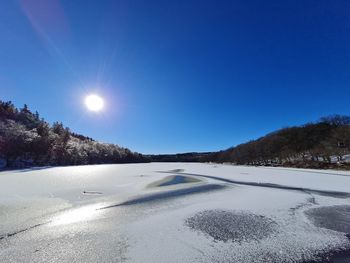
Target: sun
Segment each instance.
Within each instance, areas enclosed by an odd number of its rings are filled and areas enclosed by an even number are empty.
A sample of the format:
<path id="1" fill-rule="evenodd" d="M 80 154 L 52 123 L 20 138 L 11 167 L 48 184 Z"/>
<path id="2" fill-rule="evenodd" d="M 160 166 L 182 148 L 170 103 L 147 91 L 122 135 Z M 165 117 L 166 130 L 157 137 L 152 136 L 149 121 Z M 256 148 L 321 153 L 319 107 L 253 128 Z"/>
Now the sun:
<path id="1" fill-rule="evenodd" d="M 103 98 L 95 94 L 91 94 L 85 97 L 85 104 L 88 110 L 95 112 L 97 112 L 101 111 L 104 107 L 104 102 Z"/>

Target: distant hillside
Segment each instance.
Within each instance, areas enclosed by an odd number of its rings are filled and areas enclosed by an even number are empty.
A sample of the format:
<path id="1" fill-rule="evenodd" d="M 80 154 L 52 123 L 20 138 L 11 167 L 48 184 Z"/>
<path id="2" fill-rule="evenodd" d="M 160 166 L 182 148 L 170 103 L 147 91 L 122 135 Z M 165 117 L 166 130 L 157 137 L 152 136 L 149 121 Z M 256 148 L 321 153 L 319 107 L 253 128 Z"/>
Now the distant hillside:
<path id="1" fill-rule="evenodd" d="M 196 152 L 192 152 L 190 153 L 186 153 L 168 154 L 148 155 L 144 156 L 153 162 L 200 162 L 206 158 L 207 158 L 213 154 L 214 153 L 208 152 L 200 153 Z"/>
<path id="2" fill-rule="evenodd" d="M 25 104 L 23 108 L 18 109 L 10 102 L 4 102 L 0 100 L 0 167 L 21 167 L 51 165 L 71 165 L 90 164 L 113 163 L 119 163 L 140 162 L 145 161 L 144 157 L 140 154 L 132 152 L 128 149 L 113 144 L 99 143 L 88 137 L 71 132 L 69 128 L 64 127 L 62 123 L 56 122 L 51 126 L 35 112 L 31 112 Z"/>
<path id="3" fill-rule="evenodd" d="M 336 168 L 338 167 L 349 168 L 350 152 L 350 117 L 346 116 L 336 115 L 322 118 L 317 123 L 311 123 L 301 126 L 284 128 L 260 138 L 207 156 L 201 161 L 226 162 L 248 165 L 276 165 L 317 168 Z"/>

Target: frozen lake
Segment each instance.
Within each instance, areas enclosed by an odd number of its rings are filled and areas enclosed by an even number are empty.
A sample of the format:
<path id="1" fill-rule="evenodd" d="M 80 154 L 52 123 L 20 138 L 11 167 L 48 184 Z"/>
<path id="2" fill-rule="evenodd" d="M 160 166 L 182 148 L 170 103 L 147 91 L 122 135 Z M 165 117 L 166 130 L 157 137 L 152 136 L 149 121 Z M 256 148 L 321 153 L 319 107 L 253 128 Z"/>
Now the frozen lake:
<path id="1" fill-rule="evenodd" d="M 0 172 L 0 262 L 7 262 L 288 262 L 350 262 L 350 172 L 280 168 L 234 166 L 228 165 L 187 163 L 149 163 L 143 164 L 100 165 L 32 169 Z"/>

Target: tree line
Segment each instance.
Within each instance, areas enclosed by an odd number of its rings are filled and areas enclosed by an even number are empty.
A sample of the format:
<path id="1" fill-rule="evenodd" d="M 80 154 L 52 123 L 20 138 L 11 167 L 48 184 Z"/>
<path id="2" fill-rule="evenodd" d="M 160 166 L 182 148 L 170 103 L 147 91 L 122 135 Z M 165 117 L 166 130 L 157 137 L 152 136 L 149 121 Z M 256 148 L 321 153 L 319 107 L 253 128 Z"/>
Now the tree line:
<path id="1" fill-rule="evenodd" d="M 18 110 L 11 101 L 5 102 L 0 100 L 0 167 L 17 167 L 57 165 L 74 165 L 114 163 L 149 162 L 215 162 L 222 163 L 226 162 L 247 165 L 276 165 L 321 168 L 331 168 L 335 165 L 350 168 L 350 163 L 345 160 L 346 156 L 350 161 L 350 116 L 333 115 L 321 118 L 318 122 L 297 126 L 284 128 L 262 137 L 219 152 L 174 154 L 160 155 L 142 155 L 114 144 L 98 142 L 89 137 L 72 132 L 60 122 L 56 122 L 51 125 L 39 116 L 39 112 L 33 112 L 25 105 Z"/>
<path id="2" fill-rule="evenodd" d="M 210 155 L 204 158 L 207 161 L 220 162 L 227 162 L 248 165 L 278 165 L 308 167 L 331 167 L 331 164 L 347 165 L 344 158 L 350 153 L 350 116 L 332 115 L 333 116 L 324 117 L 315 123 L 309 123 L 302 126 L 288 127 L 269 134 L 256 140 L 253 140 Z"/>
<path id="3" fill-rule="evenodd" d="M 0 166 L 15 167 L 58 165 L 74 165 L 91 164 L 114 163 L 119 163 L 142 162 L 147 160 L 140 154 L 114 144 L 102 143 L 96 141 L 91 138 L 72 132 L 60 122 L 56 122 L 51 125 L 39 116 L 38 112 L 32 112 L 27 105 L 20 109 L 16 108 L 11 101 L 5 102 L 0 100 L 0 161 L 3 163 Z"/>

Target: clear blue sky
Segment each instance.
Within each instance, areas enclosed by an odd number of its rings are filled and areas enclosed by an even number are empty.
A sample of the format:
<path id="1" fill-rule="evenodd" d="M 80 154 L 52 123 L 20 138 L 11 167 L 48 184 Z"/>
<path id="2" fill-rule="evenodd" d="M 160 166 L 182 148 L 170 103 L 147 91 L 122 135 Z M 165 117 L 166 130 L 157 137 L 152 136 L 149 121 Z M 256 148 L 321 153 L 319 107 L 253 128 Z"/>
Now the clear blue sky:
<path id="1" fill-rule="evenodd" d="M 27 103 L 31 109 L 36 110 L 49 122 L 61 121 L 72 130 L 105 142 L 112 142 L 143 153 L 163 153 L 220 150 L 263 135 L 278 128 L 316 120 L 321 116 L 336 113 L 350 115 L 350 1 L 287 1 L 202 1 L 143 1 L 31 0 L 15 1 L 7 0 L 0 3 L 0 100 L 12 100 L 18 107 Z M 91 92 L 98 93 L 106 99 L 106 109 L 99 114 L 87 112 L 83 104 L 84 96 Z"/>

